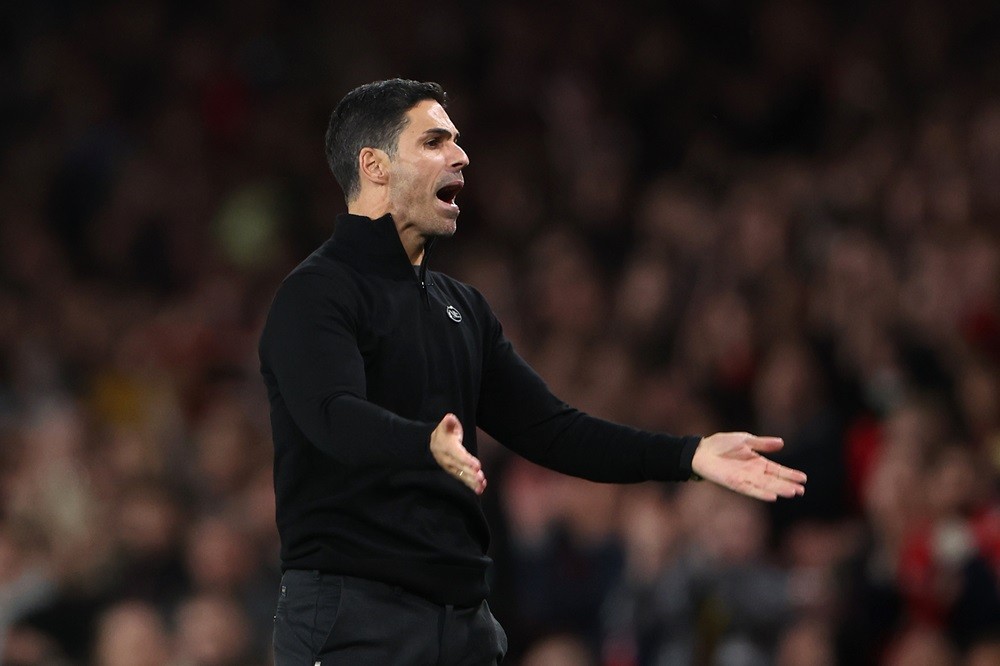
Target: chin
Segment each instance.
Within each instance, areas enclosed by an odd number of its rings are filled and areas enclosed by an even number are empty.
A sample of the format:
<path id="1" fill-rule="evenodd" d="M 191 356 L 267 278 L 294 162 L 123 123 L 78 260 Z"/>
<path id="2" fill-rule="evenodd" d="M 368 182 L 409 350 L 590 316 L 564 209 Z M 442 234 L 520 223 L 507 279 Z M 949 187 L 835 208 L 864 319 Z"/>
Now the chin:
<path id="1" fill-rule="evenodd" d="M 425 239 L 440 238 L 447 238 L 452 236 L 456 233 L 457 225 L 454 223 L 449 224 L 445 223 L 424 227 L 420 232 Z"/>
<path id="2" fill-rule="evenodd" d="M 457 215 L 453 218 L 447 218 L 443 220 L 431 230 L 432 235 L 441 236 L 451 236 L 455 234 L 457 229 Z"/>

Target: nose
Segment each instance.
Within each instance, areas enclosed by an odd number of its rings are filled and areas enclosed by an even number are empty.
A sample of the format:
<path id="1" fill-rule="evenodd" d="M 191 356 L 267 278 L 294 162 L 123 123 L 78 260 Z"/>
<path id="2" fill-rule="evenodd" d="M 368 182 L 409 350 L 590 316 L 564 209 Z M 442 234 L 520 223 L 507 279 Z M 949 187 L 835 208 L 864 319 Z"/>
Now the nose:
<path id="1" fill-rule="evenodd" d="M 470 162 L 467 154 L 461 146 L 457 144 L 453 144 L 455 152 L 452 163 L 452 167 L 458 170 L 462 169 L 468 166 Z"/>

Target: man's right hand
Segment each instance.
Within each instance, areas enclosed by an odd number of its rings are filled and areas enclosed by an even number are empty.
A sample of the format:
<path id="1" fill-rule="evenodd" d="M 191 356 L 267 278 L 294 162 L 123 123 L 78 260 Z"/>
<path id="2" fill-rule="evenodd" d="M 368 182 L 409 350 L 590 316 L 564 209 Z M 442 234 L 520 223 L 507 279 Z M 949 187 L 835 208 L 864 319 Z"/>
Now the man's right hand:
<path id="1" fill-rule="evenodd" d="M 431 434 L 430 447 L 432 455 L 441 468 L 473 490 L 477 495 L 481 495 L 485 490 L 487 483 L 480 461 L 468 452 L 463 445 L 463 428 L 458 418 L 454 414 L 448 413 Z"/>

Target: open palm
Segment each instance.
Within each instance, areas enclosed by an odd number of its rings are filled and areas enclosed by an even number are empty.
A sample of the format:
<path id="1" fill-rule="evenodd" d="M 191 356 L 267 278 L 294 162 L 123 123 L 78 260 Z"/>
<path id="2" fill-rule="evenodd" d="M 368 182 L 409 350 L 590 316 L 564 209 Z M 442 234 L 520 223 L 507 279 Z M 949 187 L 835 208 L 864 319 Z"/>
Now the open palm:
<path id="1" fill-rule="evenodd" d="M 692 469 L 699 476 L 742 494 L 766 501 L 775 501 L 779 496 L 787 498 L 802 495 L 807 477 L 804 472 L 783 466 L 764 457 L 761 452 L 776 452 L 784 446 L 783 439 L 776 437 L 760 437 L 744 432 L 716 433 L 705 438 L 699 444 L 692 461 Z"/>

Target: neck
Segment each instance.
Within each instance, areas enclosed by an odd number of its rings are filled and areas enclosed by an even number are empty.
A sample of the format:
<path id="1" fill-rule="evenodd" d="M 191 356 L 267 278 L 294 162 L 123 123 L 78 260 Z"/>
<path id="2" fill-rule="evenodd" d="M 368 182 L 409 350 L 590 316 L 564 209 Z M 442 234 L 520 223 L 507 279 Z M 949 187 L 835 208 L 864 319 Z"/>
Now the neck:
<path id="1" fill-rule="evenodd" d="M 415 225 L 399 215 L 393 214 L 386 202 L 379 200 L 371 200 L 363 195 L 348 204 L 348 210 L 350 214 L 367 217 L 373 220 L 378 219 L 387 214 L 392 214 L 392 218 L 401 242 L 411 264 L 416 265 L 422 263 L 426 244 L 426 239 L 418 231 Z"/>

